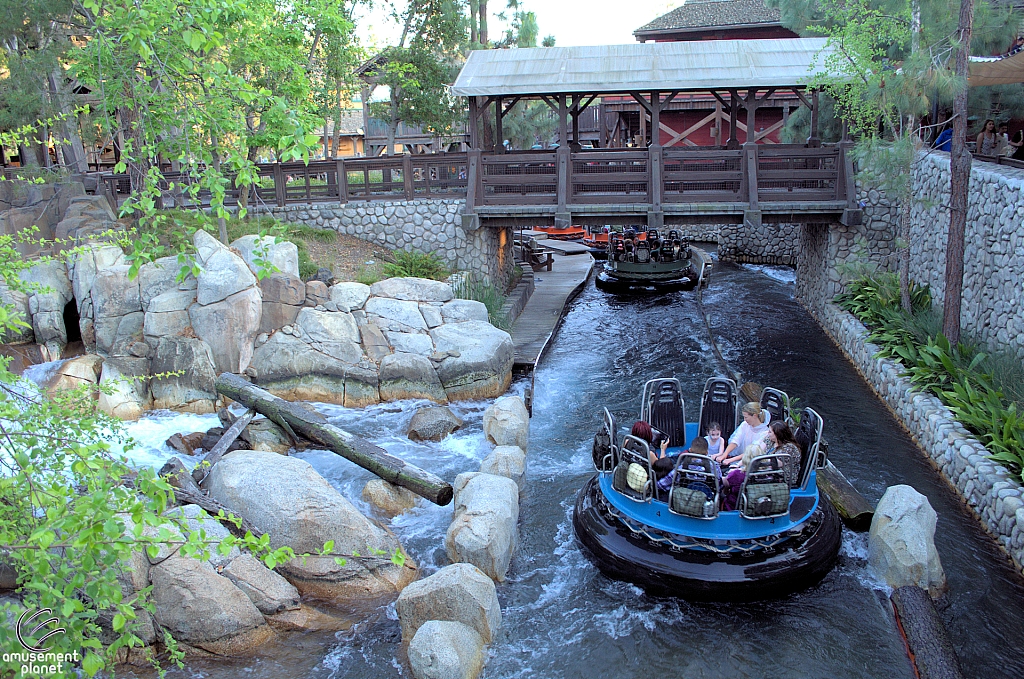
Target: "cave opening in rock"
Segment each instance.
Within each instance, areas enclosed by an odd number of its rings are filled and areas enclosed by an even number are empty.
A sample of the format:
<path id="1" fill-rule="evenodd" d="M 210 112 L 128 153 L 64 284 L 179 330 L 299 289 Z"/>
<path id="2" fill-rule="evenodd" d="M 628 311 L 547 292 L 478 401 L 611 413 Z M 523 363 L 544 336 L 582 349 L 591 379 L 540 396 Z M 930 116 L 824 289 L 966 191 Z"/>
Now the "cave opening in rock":
<path id="1" fill-rule="evenodd" d="M 80 318 L 76 301 L 73 299 L 65 305 L 63 312 L 63 319 L 66 330 L 68 344 L 82 341 L 80 325 Z"/>

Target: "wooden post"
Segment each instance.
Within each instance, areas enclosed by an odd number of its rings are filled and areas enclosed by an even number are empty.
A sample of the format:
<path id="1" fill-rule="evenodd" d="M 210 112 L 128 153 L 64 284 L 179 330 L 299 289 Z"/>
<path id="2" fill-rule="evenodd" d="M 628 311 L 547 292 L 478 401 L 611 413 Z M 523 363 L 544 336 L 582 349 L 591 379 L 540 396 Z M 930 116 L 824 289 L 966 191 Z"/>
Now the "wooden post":
<path id="1" fill-rule="evenodd" d="M 660 147 L 660 120 L 661 98 L 660 92 L 654 90 L 651 94 L 651 147 Z"/>
<path id="2" fill-rule="evenodd" d="M 745 106 L 747 113 L 747 128 L 745 138 L 746 143 L 756 142 L 756 111 L 758 106 L 757 97 L 757 89 L 747 91 L 745 102 Z"/>
<path id="3" fill-rule="evenodd" d="M 639 123 L 640 124 L 639 133 L 640 140 L 637 146 L 647 146 L 647 111 L 642 106 L 639 112 L 640 116 Z"/>
<path id="4" fill-rule="evenodd" d="M 344 160 L 340 159 L 336 161 L 338 182 L 339 198 L 339 202 L 346 203 L 349 201 L 348 187 L 347 172 Z"/>
<path id="5" fill-rule="evenodd" d="M 470 140 L 470 149 L 480 149 L 479 141 L 478 120 L 479 111 L 477 97 L 471 96 L 469 99 L 469 105 L 468 128 Z"/>
<path id="6" fill-rule="evenodd" d="M 821 142 L 818 135 L 819 113 L 819 97 L 818 90 L 811 90 L 811 107 L 810 130 L 810 136 L 808 137 L 806 145 L 812 148 L 817 148 L 821 146 Z"/>
<path id="7" fill-rule="evenodd" d="M 560 148 L 567 145 L 567 115 L 566 96 L 561 93 L 558 97 L 558 143 Z"/>
<path id="8" fill-rule="evenodd" d="M 757 179 L 758 151 L 755 143 L 744 144 L 744 152 L 746 159 L 748 198 L 749 210 L 752 212 L 759 211 L 758 182 Z"/>
<path id="9" fill-rule="evenodd" d="M 715 118 L 715 127 L 714 146 L 721 146 L 722 131 L 721 127 L 723 120 L 723 111 L 721 102 L 716 101 Z"/>
<path id="10" fill-rule="evenodd" d="M 499 153 L 504 153 L 503 120 L 504 115 L 503 106 L 503 98 L 499 95 L 495 100 L 495 145 L 494 152 Z"/>
<path id="11" fill-rule="evenodd" d="M 607 127 L 605 106 L 602 100 L 598 107 L 599 125 L 599 148 L 606 148 L 609 146 L 608 141 L 608 131 Z"/>
<path id="12" fill-rule="evenodd" d="M 323 416 L 300 405 L 283 400 L 231 373 L 222 373 L 214 383 L 217 392 L 263 414 L 287 431 L 293 431 L 372 472 L 389 482 L 403 487 L 441 506 L 449 504 L 454 496 L 452 486 L 436 476 L 389 454 L 384 450 L 329 423 Z"/>
<path id="13" fill-rule="evenodd" d="M 274 175 L 275 195 L 278 208 L 286 206 L 286 189 L 285 176 L 280 161 L 274 164 Z"/>
<path id="14" fill-rule="evenodd" d="M 663 178 L 663 166 L 662 147 L 660 141 L 660 127 L 661 93 L 654 90 L 651 94 L 651 143 L 648 150 L 649 158 L 649 192 L 650 208 L 648 216 L 648 228 L 661 228 L 664 218 L 662 208 Z"/>
<path id="15" fill-rule="evenodd" d="M 414 190 L 412 173 L 413 173 L 411 158 L 411 154 L 403 154 L 402 171 L 404 187 L 404 192 L 406 200 L 411 200 L 414 196 Z"/>
<path id="16" fill-rule="evenodd" d="M 737 134 L 738 127 L 737 120 L 739 101 L 738 93 L 734 90 L 730 90 L 730 128 L 729 139 L 727 143 L 727 148 L 732 150 L 739 149 L 739 144 Z"/>

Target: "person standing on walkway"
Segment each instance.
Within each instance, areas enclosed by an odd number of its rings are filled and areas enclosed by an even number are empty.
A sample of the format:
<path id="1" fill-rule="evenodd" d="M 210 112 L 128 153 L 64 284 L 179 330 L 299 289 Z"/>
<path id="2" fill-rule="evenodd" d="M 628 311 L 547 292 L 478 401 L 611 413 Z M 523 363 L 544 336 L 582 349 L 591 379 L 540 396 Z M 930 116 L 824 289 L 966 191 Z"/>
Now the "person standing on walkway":
<path id="1" fill-rule="evenodd" d="M 998 137 L 994 120 L 989 119 L 984 122 L 982 129 L 977 138 L 976 143 L 976 154 L 984 156 L 992 156 L 996 155 L 998 146 Z"/>

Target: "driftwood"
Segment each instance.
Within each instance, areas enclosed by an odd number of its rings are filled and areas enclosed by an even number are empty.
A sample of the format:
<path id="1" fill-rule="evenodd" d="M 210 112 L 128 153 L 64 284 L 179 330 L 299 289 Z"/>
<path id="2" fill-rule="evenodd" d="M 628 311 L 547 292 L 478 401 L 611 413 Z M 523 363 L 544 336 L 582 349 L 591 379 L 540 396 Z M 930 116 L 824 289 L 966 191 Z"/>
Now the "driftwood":
<path id="1" fill-rule="evenodd" d="M 205 456 L 203 460 L 192 472 L 192 477 L 197 483 L 201 484 L 209 474 L 214 464 L 227 452 L 229 447 L 239 436 L 255 415 L 255 411 L 251 409 L 240 417 L 236 419 L 224 433 L 215 446 Z"/>
<path id="2" fill-rule="evenodd" d="M 229 509 L 203 492 L 178 458 L 173 458 L 161 468 L 159 473 L 174 489 L 175 499 L 182 504 L 196 504 L 202 508 L 214 518 L 220 521 L 230 532 L 238 537 L 243 537 L 247 532 L 251 532 L 253 536 L 258 538 L 262 536 L 262 532 L 245 519 L 236 515 Z M 225 517 L 238 517 L 241 521 L 240 527 Z M 225 518 L 218 518 L 218 513 L 224 511 Z"/>
<path id="3" fill-rule="evenodd" d="M 927 591 L 915 586 L 904 586 L 896 589 L 891 596 L 898 626 L 906 643 L 908 654 L 916 668 L 917 676 L 921 679 L 964 679 L 957 656 Z"/>
<path id="4" fill-rule="evenodd" d="M 290 433 L 296 433 L 355 463 L 391 483 L 405 488 L 441 506 L 449 504 L 454 496 L 452 486 L 438 477 L 389 454 L 385 450 L 331 424 L 320 414 L 309 410 L 296 403 L 283 400 L 231 373 L 222 373 L 215 382 L 217 392 L 260 413 Z"/>
<path id="5" fill-rule="evenodd" d="M 820 491 L 828 498 L 838 511 L 844 524 L 852 530 L 862 532 L 869 529 L 873 517 L 874 507 L 869 501 L 860 494 L 838 469 L 829 461 L 825 467 L 817 470 L 817 484 Z"/>

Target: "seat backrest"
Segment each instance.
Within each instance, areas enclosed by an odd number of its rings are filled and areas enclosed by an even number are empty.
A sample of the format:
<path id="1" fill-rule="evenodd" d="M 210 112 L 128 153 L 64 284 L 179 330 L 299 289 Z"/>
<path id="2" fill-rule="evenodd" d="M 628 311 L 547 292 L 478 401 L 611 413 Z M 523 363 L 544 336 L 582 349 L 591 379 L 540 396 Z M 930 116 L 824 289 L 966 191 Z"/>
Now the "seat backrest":
<path id="1" fill-rule="evenodd" d="M 767 518 L 783 516 L 789 514 L 790 487 L 786 481 L 786 467 L 789 463 L 789 454 L 768 454 L 756 457 L 749 464 L 743 483 L 740 488 L 737 508 L 742 516 L 753 519 Z"/>
<path id="2" fill-rule="evenodd" d="M 809 479 L 810 473 L 814 467 L 819 454 L 823 425 L 821 418 L 812 408 L 805 408 L 801 414 L 800 423 L 793 435 L 801 451 L 800 472 L 798 478 L 798 487 L 805 488 Z"/>
<path id="3" fill-rule="evenodd" d="M 679 455 L 673 474 L 668 500 L 670 512 L 694 518 L 711 519 L 717 517 L 720 498 L 720 482 L 715 469 L 715 463 L 707 456 L 688 453 Z"/>
<path id="4" fill-rule="evenodd" d="M 643 263 L 650 261 L 651 254 L 650 249 L 650 245 L 645 241 L 641 241 L 637 243 L 636 256 L 638 262 Z"/>
<path id="5" fill-rule="evenodd" d="M 658 378 L 645 383 L 641 398 L 641 410 L 640 419 L 644 420 L 670 438 L 672 446 L 683 446 L 686 440 L 685 427 L 685 403 L 681 395 L 681 388 L 678 380 L 671 378 Z"/>
<path id="6" fill-rule="evenodd" d="M 618 449 L 616 438 L 617 429 L 614 416 L 605 408 L 601 427 L 595 436 L 592 449 L 592 456 L 595 467 L 598 472 L 613 472 L 617 459 Z"/>
<path id="7" fill-rule="evenodd" d="M 759 401 L 761 408 L 770 412 L 772 422 L 779 421 L 786 422 L 790 422 L 789 400 L 788 395 L 783 391 L 769 387 L 767 387 L 762 390 Z"/>
<path id="8" fill-rule="evenodd" d="M 712 422 L 718 422 L 722 428 L 722 436 L 727 440 L 736 427 L 736 385 L 733 380 L 723 377 L 716 377 L 707 379 L 702 398 L 698 435 L 703 436 L 707 434 L 707 425 Z"/>
<path id="9" fill-rule="evenodd" d="M 618 454 L 618 459 L 613 472 L 612 485 L 614 489 L 630 499 L 639 502 L 648 502 L 653 498 L 656 479 L 649 457 L 649 447 L 647 442 L 628 434 L 624 438 Z"/>

